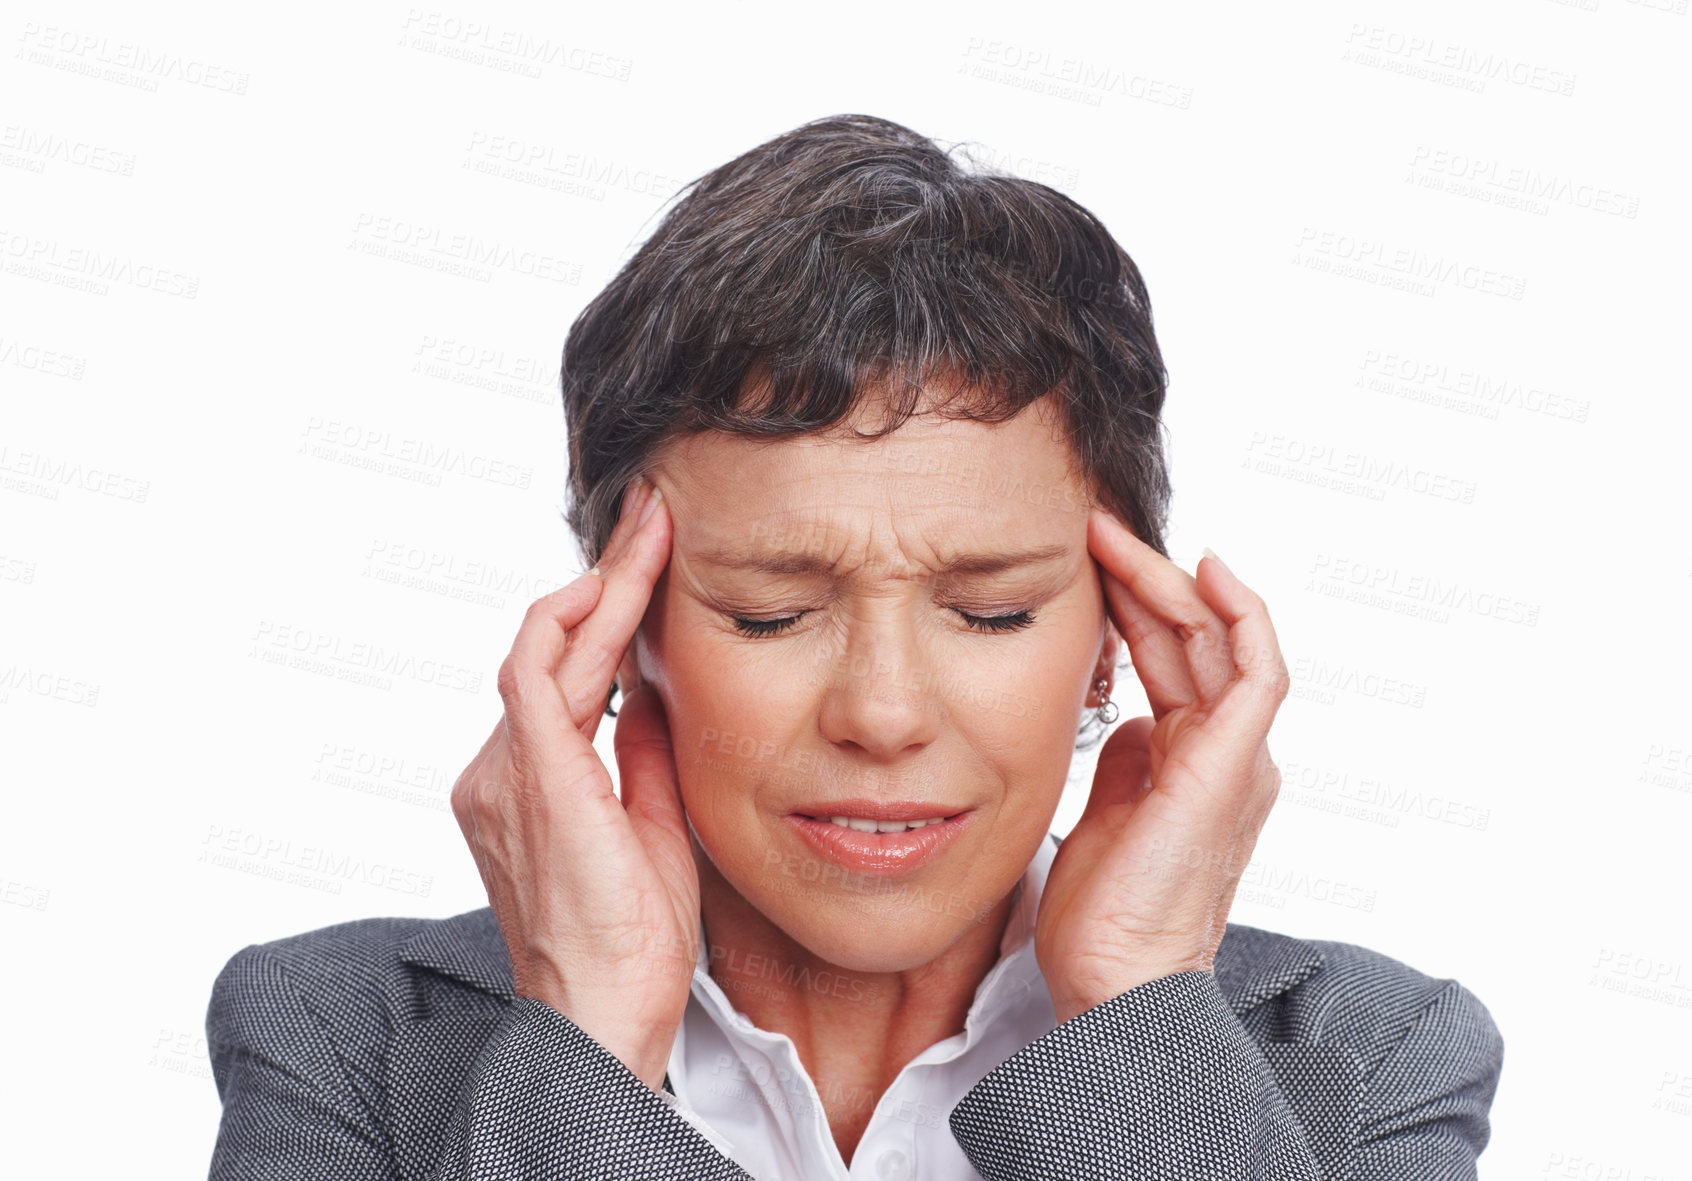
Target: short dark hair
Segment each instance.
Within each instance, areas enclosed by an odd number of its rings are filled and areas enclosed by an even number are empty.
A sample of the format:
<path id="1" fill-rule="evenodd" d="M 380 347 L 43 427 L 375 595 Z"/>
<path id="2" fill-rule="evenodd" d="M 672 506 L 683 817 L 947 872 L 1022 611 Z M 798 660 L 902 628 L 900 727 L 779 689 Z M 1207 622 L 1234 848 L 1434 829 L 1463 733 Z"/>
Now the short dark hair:
<path id="1" fill-rule="evenodd" d="M 1090 492 L 1163 555 L 1170 489 L 1160 416 L 1167 383 L 1144 282 L 1133 260 L 1091 212 L 1048 185 L 988 170 L 898 123 L 866 115 L 839 115 L 808 122 L 745 153 L 684 186 L 652 235 L 575 320 L 563 349 L 562 388 L 569 452 L 566 516 L 589 565 L 597 562 L 618 519 L 624 491 L 671 437 L 711 430 L 768 438 L 820 433 L 846 418 L 871 388 L 887 391 L 888 419 L 869 439 L 897 429 L 918 407 L 924 384 L 955 376 L 963 395 L 947 401 L 949 417 L 1003 422 L 1045 395 L 1057 395 L 1068 437 Z"/>

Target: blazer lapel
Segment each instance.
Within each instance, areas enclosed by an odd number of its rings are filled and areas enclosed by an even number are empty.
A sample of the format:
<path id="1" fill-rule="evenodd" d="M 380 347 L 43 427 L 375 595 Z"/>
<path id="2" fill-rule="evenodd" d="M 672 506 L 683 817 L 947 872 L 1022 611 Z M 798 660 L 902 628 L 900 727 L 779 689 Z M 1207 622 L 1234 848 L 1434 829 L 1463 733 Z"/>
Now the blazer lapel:
<path id="1" fill-rule="evenodd" d="M 1323 957 L 1320 949 L 1308 942 L 1273 932 L 1228 922 L 1213 965 L 1218 987 L 1238 1015 L 1303 982 L 1322 967 Z"/>
<path id="2" fill-rule="evenodd" d="M 1347 1047 L 1296 1042 L 1266 1042 L 1259 1045 L 1281 1091 L 1322 1167 L 1322 1177 L 1350 1177 L 1346 1167 L 1361 1133 L 1362 1109 L 1365 1087 L 1363 1065 L 1356 1053 Z"/>
<path id="3" fill-rule="evenodd" d="M 490 907 L 430 923 L 400 946 L 399 957 L 403 962 L 469 986 L 476 992 L 418 989 L 428 999 L 414 1018 L 397 1022 L 385 1062 L 385 1093 L 391 1100 L 388 1115 L 401 1177 L 408 1181 L 424 1181 L 432 1175 L 447 1131 L 476 1058 L 506 1012 L 506 1003 L 515 1000 L 508 954 Z"/>
<path id="4" fill-rule="evenodd" d="M 385 1067 L 384 1092 L 389 1099 L 387 1115 L 400 1177 L 407 1181 L 427 1181 L 434 1173 L 447 1132 L 476 1059 L 503 1016 L 503 1006 L 486 1003 L 407 1022 L 395 1030 Z"/>
<path id="5" fill-rule="evenodd" d="M 1259 1047 L 1326 1176 L 1344 1176 L 1344 1165 L 1360 1132 L 1364 1079 L 1363 1064 L 1353 1051 L 1345 1047 L 1295 1041 L 1259 1041 Z M 1322 950 L 1307 941 L 1249 926 L 1228 923 L 1213 968 L 1219 987 L 1238 1016 L 1302 983 L 1323 967 Z"/>
<path id="6" fill-rule="evenodd" d="M 509 955 L 491 907 L 482 908 L 432 923 L 401 945 L 400 958 L 406 963 L 430 970 L 508 1001 L 516 1000 Z"/>

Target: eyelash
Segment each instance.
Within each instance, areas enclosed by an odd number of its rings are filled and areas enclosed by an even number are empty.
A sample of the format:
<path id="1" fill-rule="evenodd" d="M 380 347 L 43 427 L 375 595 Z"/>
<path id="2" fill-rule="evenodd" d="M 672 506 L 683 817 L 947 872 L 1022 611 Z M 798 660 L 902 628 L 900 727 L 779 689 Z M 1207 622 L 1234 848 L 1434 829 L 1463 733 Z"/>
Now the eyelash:
<path id="1" fill-rule="evenodd" d="M 960 610 L 960 614 L 972 629 L 992 634 L 1004 634 L 1024 629 L 1035 622 L 1035 617 L 1031 610 L 1023 610 L 1000 616 L 976 616 Z M 770 620 L 754 620 L 736 616 L 732 617 L 736 628 L 743 634 L 753 638 L 761 638 L 780 634 L 796 623 L 807 611 L 798 615 Z"/>

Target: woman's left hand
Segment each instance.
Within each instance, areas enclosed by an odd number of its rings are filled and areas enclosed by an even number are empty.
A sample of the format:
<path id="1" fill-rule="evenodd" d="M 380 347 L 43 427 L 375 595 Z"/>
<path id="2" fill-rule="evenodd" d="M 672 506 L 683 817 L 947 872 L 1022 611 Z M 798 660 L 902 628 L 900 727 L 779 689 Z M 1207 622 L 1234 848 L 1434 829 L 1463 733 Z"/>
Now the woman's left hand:
<path id="1" fill-rule="evenodd" d="M 1291 684 L 1264 602 L 1213 557 L 1202 558 L 1193 577 L 1140 540 L 1115 517 L 1095 507 L 1088 522 L 1088 548 L 1099 565 L 1107 610 L 1128 648 L 1154 714 L 1124 722 L 1102 747 L 1088 804 L 1051 864 L 1036 920 L 1036 953 L 1060 1023 L 1144 982 L 1185 970 L 1211 970 L 1237 885 L 1280 788 L 1280 774 L 1268 751 L 1266 734 Z"/>

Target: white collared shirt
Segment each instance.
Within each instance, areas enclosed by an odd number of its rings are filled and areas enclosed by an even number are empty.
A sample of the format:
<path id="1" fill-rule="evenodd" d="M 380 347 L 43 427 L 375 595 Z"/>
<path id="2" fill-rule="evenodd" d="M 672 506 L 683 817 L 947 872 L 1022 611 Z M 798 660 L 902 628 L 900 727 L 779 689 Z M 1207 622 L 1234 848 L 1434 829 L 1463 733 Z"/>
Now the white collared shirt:
<path id="1" fill-rule="evenodd" d="M 904 1067 L 878 1102 L 847 1168 L 833 1138 L 818 1092 L 789 1036 L 760 1029 L 734 1007 L 710 973 L 703 928 L 691 995 L 667 1065 L 673 1094 L 659 1094 L 720 1150 L 761 1181 L 981 1181 L 951 1133 L 947 1120 L 953 1106 L 990 1070 L 1056 1026 L 1054 1008 L 1034 954 L 1033 932 L 1038 901 L 1057 848 L 1048 835 L 1025 873 L 1000 945 L 1000 957 L 979 984 L 962 1031 L 929 1047 Z"/>

